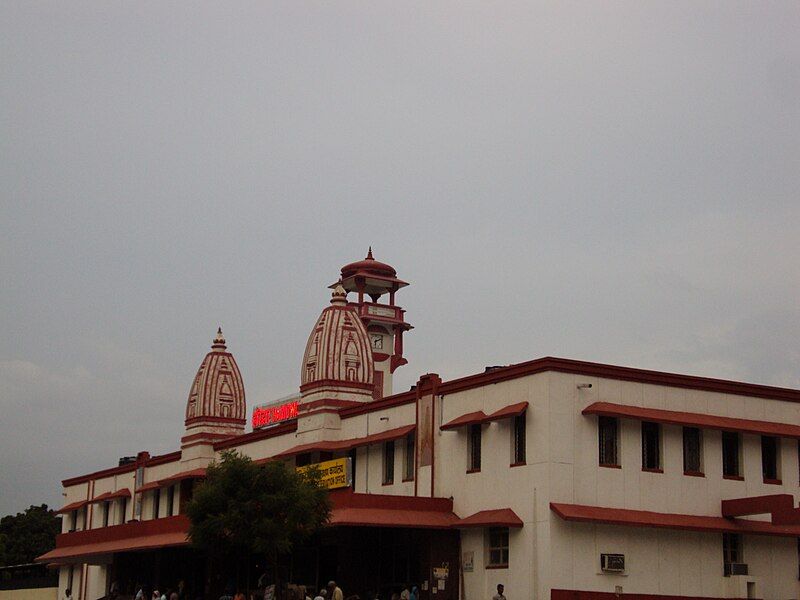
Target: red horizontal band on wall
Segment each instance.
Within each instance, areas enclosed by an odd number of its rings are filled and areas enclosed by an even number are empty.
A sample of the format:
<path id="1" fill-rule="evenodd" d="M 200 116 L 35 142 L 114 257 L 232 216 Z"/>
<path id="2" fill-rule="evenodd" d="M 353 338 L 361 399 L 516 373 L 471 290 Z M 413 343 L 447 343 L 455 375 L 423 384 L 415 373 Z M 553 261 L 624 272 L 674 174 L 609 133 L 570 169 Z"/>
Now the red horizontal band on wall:
<path id="1" fill-rule="evenodd" d="M 65 513 L 73 511 L 78 509 L 89 503 L 87 500 L 80 500 L 82 501 L 77 501 L 66 505 L 57 511 L 55 513 Z"/>
<path id="2" fill-rule="evenodd" d="M 405 426 L 381 432 L 360 438 L 354 438 L 346 440 L 326 440 L 299 445 L 278 454 L 273 458 L 280 458 L 308 452 L 320 451 L 329 452 L 346 451 L 358 447 L 390 441 L 403 438 L 412 432 L 416 429 L 416 425 L 407 425 Z"/>
<path id="3" fill-rule="evenodd" d="M 498 509 L 481 511 L 458 521 L 453 527 L 460 528 L 487 527 L 500 527 L 519 528 L 523 527 L 523 522 L 517 514 L 510 508 Z"/>
<path id="4" fill-rule="evenodd" d="M 611 592 L 603 592 L 575 590 L 551 589 L 551 600 L 620 600 L 621 596 Z M 732 598 L 724 599 L 711 597 L 689 596 L 681 596 L 650 594 L 630 593 L 625 593 L 623 597 L 627 600 L 744 600 L 744 598 Z"/>
<path id="5" fill-rule="evenodd" d="M 100 495 L 89 501 L 89 503 L 97 503 L 118 498 L 124 497 L 129 498 L 131 497 L 131 493 L 129 489 L 125 488 L 114 492 L 107 492 Z"/>
<path id="6" fill-rule="evenodd" d="M 440 430 L 452 430 L 461 427 L 476 424 L 481 424 L 519 416 L 527 410 L 529 404 L 527 401 L 506 406 L 488 415 L 482 411 L 478 411 L 466 414 L 456 418 L 440 426 Z"/>
<path id="7" fill-rule="evenodd" d="M 674 411 L 623 405 L 605 402 L 597 402 L 590 405 L 583 410 L 581 414 L 617 417 L 675 425 L 696 427 L 704 429 L 731 431 L 788 438 L 800 439 L 800 426 L 784 423 L 769 422 L 678 411 Z"/>
<path id="8" fill-rule="evenodd" d="M 581 505 L 557 503 L 550 503 L 551 510 L 565 521 L 620 525 L 625 526 L 658 528 L 716 533 L 734 533 L 796 537 L 800 536 L 800 525 L 777 525 L 769 522 L 740 519 L 731 519 L 720 516 L 689 515 Z"/>

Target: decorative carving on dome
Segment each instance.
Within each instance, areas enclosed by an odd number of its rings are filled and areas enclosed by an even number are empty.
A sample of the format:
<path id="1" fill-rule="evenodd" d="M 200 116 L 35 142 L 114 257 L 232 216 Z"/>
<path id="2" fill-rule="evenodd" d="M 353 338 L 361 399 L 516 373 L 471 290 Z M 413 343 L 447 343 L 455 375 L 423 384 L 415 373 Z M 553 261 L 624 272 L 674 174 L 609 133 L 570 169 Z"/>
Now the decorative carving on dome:
<path id="1" fill-rule="evenodd" d="M 201 422 L 206 424 L 223 423 L 229 429 L 243 430 L 246 419 L 245 393 L 241 374 L 234 358 L 227 350 L 225 339 L 220 328 L 212 344 L 211 350 L 206 356 L 200 366 L 191 387 L 186 410 L 186 423 L 187 427 L 193 422 Z"/>

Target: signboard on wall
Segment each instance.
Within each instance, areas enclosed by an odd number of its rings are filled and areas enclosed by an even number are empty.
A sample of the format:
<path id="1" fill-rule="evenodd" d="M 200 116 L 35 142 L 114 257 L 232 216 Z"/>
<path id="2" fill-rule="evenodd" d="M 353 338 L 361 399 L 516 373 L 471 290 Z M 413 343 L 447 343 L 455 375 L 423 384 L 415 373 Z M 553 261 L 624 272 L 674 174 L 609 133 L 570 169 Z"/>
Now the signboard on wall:
<path id="1" fill-rule="evenodd" d="M 313 468 L 318 469 L 320 476 L 320 482 L 322 486 L 328 489 L 336 489 L 352 486 L 352 467 L 351 458 L 347 457 L 312 464 L 297 468 L 297 472 L 304 473 Z"/>
<path id="2" fill-rule="evenodd" d="M 298 417 L 299 400 L 295 399 L 284 399 L 276 402 L 254 406 L 252 416 L 252 425 L 253 429 L 260 429 L 269 427 Z"/>
<path id="3" fill-rule="evenodd" d="M 474 572 L 474 551 L 467 551 L 463 553 L 462 562 L 462 567 L 464 572 Z"/>

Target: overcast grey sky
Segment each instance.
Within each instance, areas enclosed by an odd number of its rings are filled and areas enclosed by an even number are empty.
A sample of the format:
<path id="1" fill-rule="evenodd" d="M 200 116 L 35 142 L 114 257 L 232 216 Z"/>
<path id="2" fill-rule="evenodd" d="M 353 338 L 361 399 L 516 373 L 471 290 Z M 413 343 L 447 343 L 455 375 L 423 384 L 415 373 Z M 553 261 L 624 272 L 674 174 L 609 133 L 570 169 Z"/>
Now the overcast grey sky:
<path id="1" fill-rule="evenodd" d="M 411 285 L 397 296 L 415 329 L 406 338 L 408 365 L 398 372 L 395 390 L 403 390 L 429 370 L 450 378 L 480 371 L 485 367 L 552 355 L 800 388 L 800 2 L 598 2 L 594 3 L 290 2 L 1 2 L 0 31 L 0 515 L 40 502 L 61 506 L 60 479 L 114 465 L 122 455 L 178 449 L 189 386 L 219 323 L 241 368 L 249 406 L 296 391 L 305 341 L 343 264 L 364 257 L 368 244 Z"/>

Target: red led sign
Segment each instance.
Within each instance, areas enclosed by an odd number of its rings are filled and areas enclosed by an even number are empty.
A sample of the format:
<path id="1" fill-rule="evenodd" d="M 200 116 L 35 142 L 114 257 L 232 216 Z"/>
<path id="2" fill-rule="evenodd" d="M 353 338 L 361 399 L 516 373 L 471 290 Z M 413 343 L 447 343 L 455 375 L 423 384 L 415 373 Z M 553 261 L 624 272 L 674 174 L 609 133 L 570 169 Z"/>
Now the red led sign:
<path id="1" fill-rule="evenodd" d="M 298 417 L 298 411 L 299 401 L 285 402 L 287 403 L 272 406 L 254 407 L 252 418 L 252 426 L 254 429 L 272 425 Z"/>

